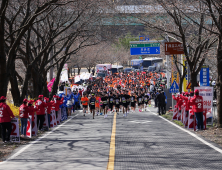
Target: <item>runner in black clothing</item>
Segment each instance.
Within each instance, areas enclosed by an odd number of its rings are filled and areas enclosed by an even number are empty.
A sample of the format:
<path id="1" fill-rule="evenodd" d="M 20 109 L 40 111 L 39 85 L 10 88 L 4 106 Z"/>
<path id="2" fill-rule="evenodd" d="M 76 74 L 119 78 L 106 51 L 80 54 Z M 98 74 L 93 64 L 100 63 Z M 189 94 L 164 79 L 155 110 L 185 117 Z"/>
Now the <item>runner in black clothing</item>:
<path id="1" fill-rule="evenodd" d="M 135 106 L 136 98 L 136 94 L 134 92 L 134 95 L 132 91 L 131 93 L 131 99 L 130 97 L 131 101 L 131 108 L 135 113 Z"/>
<path id="2" fill-rule="evenodd" d="M 89 101 L 90 105 L 90 112 L 93 113 L 93 118 L 94 120 L 95 112 L 95 107 L 96 99 L 93 93 L 92 96 Z"/>
<path id="3" fill-rule="evenodd" d="M 146 93 L 144 97 L 145 109 L 146 112 L 146 108 L 147 106 L 149 101 L 149 97 L 147 93 Z"/>
<path id="4" fill-rule="evenodd" d="M 120 98 L 118 93 L 117 93 L 114 99 L 115 103 L 115 107 L 117 114 L 119 114 L 118 111 L 119 113 L 120 103 Z"/>
<path id="5" fill-rule="evenodd" d="M 137 100 L 140 113 L 142 110 L 142 96 L 140 91 L 137 98 Z"/>
<path id="6" fill-rule="evenodd" d="M 126 116 L 125 111 L 127 111 L 127 105 L 126 96 L 124 93 L 121 97 L 122 106 L 124 107 L 122 107 L 123 111 L 123 117 L 125 117 Z"/>
<path id="7" fill-rule="evenodd" d="M 126 110 L 126 116 L 129 112 L 129 108 L 130 102 L 130 94 L 129 96 L 128 91 L 125 91 L 125 95 L 127 107 Z"/>
<path id="8" fill-rule="evenodd" d="M 108 101 L 107 103 L 108 98 L 108 94 L 106 94 L 104 93 L 102 98 L 101 99 L 102 103 L 103 103 L 102 107 L 104 111 L 104 118 L 108 117 L 107 116 L 107 107 Z"/>
<path id="9" fill-rule="evenodd" d="M 109 98 L 109 107 L 111 111 L 113 111 L 114 97 L 111 91 Z"/>

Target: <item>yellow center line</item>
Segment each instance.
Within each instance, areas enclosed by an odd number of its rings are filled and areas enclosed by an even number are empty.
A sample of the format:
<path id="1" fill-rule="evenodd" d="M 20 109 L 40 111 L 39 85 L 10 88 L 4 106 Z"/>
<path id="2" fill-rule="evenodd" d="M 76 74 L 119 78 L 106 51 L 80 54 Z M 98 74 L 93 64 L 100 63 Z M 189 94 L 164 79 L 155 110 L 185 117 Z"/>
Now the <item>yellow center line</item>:
<path id="1" fill-rule="evenodd" d="M 115 112 L 113 120 L 113 124 L 111 138 L 110 144 L 109 159 L 107 166 L 107 170 L 114 170 L 115 153 L 115 142 L 116 126 L 116 112 Z"/>

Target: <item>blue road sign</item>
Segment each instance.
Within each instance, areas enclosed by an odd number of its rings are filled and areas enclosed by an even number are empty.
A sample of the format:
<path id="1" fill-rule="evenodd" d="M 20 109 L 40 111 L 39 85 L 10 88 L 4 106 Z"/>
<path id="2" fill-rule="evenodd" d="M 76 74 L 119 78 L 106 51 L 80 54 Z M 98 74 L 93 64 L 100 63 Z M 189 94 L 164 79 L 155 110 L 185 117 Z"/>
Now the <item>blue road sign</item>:
<path id="1" fill-rule="evenodd" d="M 160 54 L 160 47 L 143 47 L 139 48 L 130 48 L 130 51 L 131 55 L 147 55 L 156 54 Z"/>
<path id="2" fill-rule="evenodd" d="M 202 68 L 200 72 L 200 86 L 209 86 L 209 66 L 204 66 L 206 65 L 202 66 Z"/>
<path id="3" fill-rule="evenodd" d="M 179 87 L 175 80 L 174 80 L 170 89 L 170 93 L 178 93 L 179 91 Z"/>
<path id="4" fill-rule="evenodd" d="M 149 41 L 149 36 L 145 36 L 145 41 Z"/>

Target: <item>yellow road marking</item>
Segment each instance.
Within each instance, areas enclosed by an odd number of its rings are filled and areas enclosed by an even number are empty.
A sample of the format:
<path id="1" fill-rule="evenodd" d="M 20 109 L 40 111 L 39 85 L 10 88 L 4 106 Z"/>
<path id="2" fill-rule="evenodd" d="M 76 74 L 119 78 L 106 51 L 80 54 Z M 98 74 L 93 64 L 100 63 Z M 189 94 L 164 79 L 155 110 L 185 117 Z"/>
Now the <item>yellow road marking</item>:
<path id="1" fill-rule="evenodd" d="M 111 138 L 110 144 L 109 159 L 107 166 L 107 170 L 114 170 L 115 153 L 115 142 L 116 126 L 116 112 L 115 112 L 113 120 L 113 124 Z"/>

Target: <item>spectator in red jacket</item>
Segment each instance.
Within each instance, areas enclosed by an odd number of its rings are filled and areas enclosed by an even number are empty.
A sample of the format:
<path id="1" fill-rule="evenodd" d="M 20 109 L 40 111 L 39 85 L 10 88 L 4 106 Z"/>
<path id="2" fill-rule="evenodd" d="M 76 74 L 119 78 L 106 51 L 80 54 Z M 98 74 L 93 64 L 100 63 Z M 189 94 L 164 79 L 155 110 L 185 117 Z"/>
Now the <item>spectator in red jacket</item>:
<path id="1" fill-rule="evenodd" d="M 12 112 L 10 108 L 5 102 L 6 102 L 6 99 L 3 95 L 0 99 L 0 124 L 1 128 L 2 138 L 3 143 L 8 142 L 10 142 L 10 136 L 12 129 L 11 121 L 11 117 L 13 118 L 15 117 Z M 7 130 L 7 134 L 6 132 Z"/>
<path id="2" fill-rule="evenodd" d="M 195 114 L 198 128 L 196 131 L 201 130 L 203 130 L 203 97 L 201 96 L 199 96 L 199 90 L 196 89 L 194 92 L 195 95 L 194 96 L 191 100 L 191 103 L 193 107 L 193 110 Z"/>
<path id="3" fill-rule="evenodd" d="M 29 111 L 30 111 L 28 106 L 27 105 L 28 100 L 26 98 L 25 100 L 24 98 L 23 103 L 20 107 L 19 110 L 19 114 L 21 122 L 21 137 L 26 137 L 27 121 L 29 117 Z"/>
<path id="4" fill-rule="evenodd" d="M 34 124 L 34 120 L 35 112 L 39 110 L 36 108 L 35 109 L 33 105 L 34 101 L 35 100 L 31 100 L 28 102 L 29 112 L 29 116 L 32 116 L 32 124 Z"/>
<path id="5" fill-rule="evenodd" d="M 60 101 L 59 96 L 55 96 L 56 100 L 55 101 L 55 106 L 56 116 L 57 119 L 58 115 L 59 107 L 62 103 L 63 104 L 64 97 L 63 99 L 62 97 Z"/>
<path id="6" fill-rule="evenodd" d="M 39 95 L 38 99 L 39 98 L 36 102 L 35 105 L 38 110 L 36 113 L 37 115 L 37 127 L 39 127 L 39 130 L 43 131 L 42 130 L 45 118 L 45 109 L 46 105 L 44 101 L 43 100 L 43 95 Z"/>
<path id="7" fill-rule="evenodd" d="M 48 125 L 50 129 L 50 116 L 52 107 L 54 102 L 53 101 L 49 102 L 49 98 L 46 98 L 45 96 L 44 100 L 46 104 L 47 108 L 46 106 L 47 110 L 48 118 Z"/>
<path id="8" fill-rule="evenodd" d="M 178 108 L 179 95 L 178 93 L 176 97 L 173 95 L 172 96 L 175 101 L 176 99 L 176 107 Z"/>

